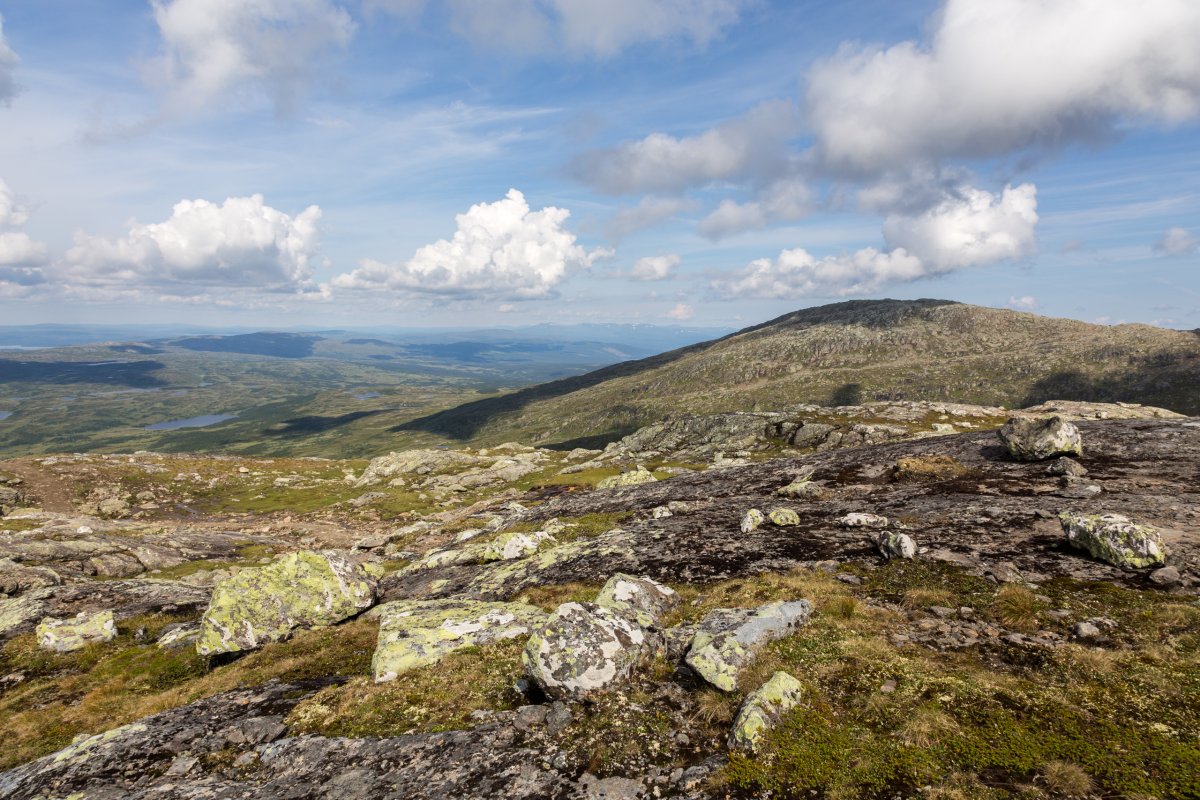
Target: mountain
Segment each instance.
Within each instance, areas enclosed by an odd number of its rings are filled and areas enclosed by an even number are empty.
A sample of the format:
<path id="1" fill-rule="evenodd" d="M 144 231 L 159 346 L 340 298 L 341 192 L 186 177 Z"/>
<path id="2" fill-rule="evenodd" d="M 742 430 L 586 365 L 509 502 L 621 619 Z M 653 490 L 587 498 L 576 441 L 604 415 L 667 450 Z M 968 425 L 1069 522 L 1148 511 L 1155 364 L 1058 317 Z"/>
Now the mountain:
<path id="1" fill-rule="evenodd" d="M 1105 326 L 926 298 L 913 301 L 852 301 L 801 310 L 724 337 L 449 409 L 395 426 L 398 433 L 429 434 L 482 444 L 514 440 L 540 444 L 599 445 L 672 414 L 779 408 L 798 403 L 848 405 L 881 400 L 935 400 L 1011 406 L 1031 405 L 1050 399 L 1149 403 L 1189 414 L 1200 414 L 1200 334 L 1141 325 Z"/>

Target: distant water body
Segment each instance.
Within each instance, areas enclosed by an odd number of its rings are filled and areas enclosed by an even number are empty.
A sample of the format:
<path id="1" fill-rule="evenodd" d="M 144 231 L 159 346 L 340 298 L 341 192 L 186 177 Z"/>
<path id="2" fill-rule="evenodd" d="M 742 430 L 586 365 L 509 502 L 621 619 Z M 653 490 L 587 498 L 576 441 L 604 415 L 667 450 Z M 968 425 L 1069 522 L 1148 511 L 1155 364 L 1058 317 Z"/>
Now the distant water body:
<path id="1" fill-rule="evenodd" d="M 9 411 L 0 411 L 0 420 L 4 420 L 12 416 L 13 412 Z"/>
<path id="2" fill-rule="evenodd" d="M 218 414 L 216 415 L 207 415 L 184 419 L 168 421 L 146 426 L 144 430 L 153 431 L 175 430 L 177 429 L 203 427 L 215 424 L 236 418 L 237 414 Z"/>

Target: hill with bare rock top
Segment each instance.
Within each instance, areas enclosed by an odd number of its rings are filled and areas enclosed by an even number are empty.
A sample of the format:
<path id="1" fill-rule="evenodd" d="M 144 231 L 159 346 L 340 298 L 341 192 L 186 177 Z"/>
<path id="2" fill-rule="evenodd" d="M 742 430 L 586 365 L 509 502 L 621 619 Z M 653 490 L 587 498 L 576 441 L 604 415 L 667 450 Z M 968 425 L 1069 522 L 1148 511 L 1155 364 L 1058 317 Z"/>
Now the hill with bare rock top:
<path id="1" fill-rule="evenodd" d="M 741 412 L 804 403 L 839 406 L 891 400 L 922 400 L 1023 408 L 1051 399 L 1151 404 L 1190 414 L 1200 413 L 1200 335 L 1136 324 L 1107 326 L 937 300 L 897 301 L 849 301 L 798 311 L 726 337 L 434 413 L 396 426 L 395 432 L 420 438 L 441 437 L 484 445 L 514 439 L 542 445 L 601 445 L 666 417 L 686 413 Z"/>

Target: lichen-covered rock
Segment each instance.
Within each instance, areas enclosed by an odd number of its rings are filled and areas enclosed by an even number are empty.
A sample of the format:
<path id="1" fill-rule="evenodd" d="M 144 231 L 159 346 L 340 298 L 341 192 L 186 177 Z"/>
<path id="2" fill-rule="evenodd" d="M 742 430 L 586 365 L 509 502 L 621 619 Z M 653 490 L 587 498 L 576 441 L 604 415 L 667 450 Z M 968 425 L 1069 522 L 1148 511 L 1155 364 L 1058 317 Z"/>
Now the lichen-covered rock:
<path id="1" fill-rule="evenodd" d="M 1037 461 L 1061 456 L 1082 455 L 1081 437 L 1077 427 L 1059 415 L 1039 418 L 1013 417 L 998 431 L 999 438 L 1013 457 L 1021 461 Z"/>
<path id="2" fill-rule="evenodd" d="M 156 641 L 156 646 L 160 649 L 174 649 L 194 645 L 200 634 L 200 625 L 192 623 L 172 626 L 162 633 Z"/>
<path id="3" fill-rule="evenodd" d="M 203 618 L 196 652 L 205 655 L 254 649 L 264 644 L 288 638 L 294 629 L 328 626 L 355 615 L 371 606 L 375 599 L 376 581 L 342 554 L 302 551 L 289 554 L 265 567 L 244 570 L 218 583 Z"/>
<path id="4" fill-rule="evenodd" d="M 592 603 L 567 603 L 560 606 L 546 625 L 532 635 L 523 653 L 523 663 L 530 678 L 550 697 L 556 699 L 581 699 L 603 691 L 630 674 L 638 662 L 646 636 L 639 625 L 626 617 Z"/>
<path id="5" fill-rule="evenodd" d="M 484 563 L 495 561 L 510 560 L 527 557 L 536 553 L 545 547 L 552 546 L 556 543 L 556 539 L 544 530 L 533 532 L 513 532 L 502 535 L 482 546 L 480 561 Z"/>
<path id="6" fill-rule="evenodd" d="M 92 614 L 81 612 L 73 618 L 65 619 L 44 618 L 38 625 L 36 631 L 38 646 L 42 649 L 60 653 L 66 653 L 81 649 L 90 644 L 111 641 L 117 634 L 113 612 L 110 609 Z"/>
<path id="7" fill-rule="evenodd" d="M 729 735 L 729 748 L 734 749 L 745 749 L 753 752 L 759 748 L 767 732 L 778 724 L 784 714 L 799 704 L 804 694 L 803 684 L 791 675 L 777 670 L 767 682 L 748 696 L 740 708 Z"/>
<path id="8" fill-rule="evenodd" d="M 745 513 L 740 523 L 740 529 L 742 533 L 749 533 L 759 528 L 766 520 L 765 515 L 758 509 L 751 508 Z"/>
<path id="9" fill-rule="evenodd" d="M 1077 461 L 1069 457 L 1064 456 L 1056 459 L 1049 464 L 1046 469 L 1046 473 L 1053 476 L 1059 476 L 1079 478 L 1088 474 L 1088 470 Z"/>
<path id="10" fill-rule="evenodd" d="M 887 559 L 911 559 L 915 557 L 917 550 L 914 540 L 907 534 L 889 531 L 882 531 L 879 536 L 877 544 L 880 551 Z"/>
<path id="11" fill-rule="evenodd" d="M 602 479 L 596 484 L 596 489 L 605 489 L 639 485 L 657 481 L 656 477 L 643 466 L 639 465 L 635 469 Z"/>
<path id="12" fill-rule="evenodd" d="M 782 527 L 786 527 L 795 526 L 800 524 L 800 518 L 797 512 L 791 509 L 779 507 L 771 510 L 767 515 L 772 524 Z"/>
<path id="13" fill-rule="evenodd" d="M 810 500 L 817 500 L 822 498 L 826 491 L 820 486 L 806 477 L 794 481 L 776 491 L 777 495 L 793 499 Z"/>
<path id="14" fill-rule="evenodd" d="M 685 659 L 688 666 L 701 678 L 723 691 L 736 691 L 738 672 L 749 663 L 762 646 L 789 633 L 804 624 L 811 614 L 812 605 L 806 600 L 788 602 L 774 602 L 757 608 L 749 617 L 737 622 L 737 615 L 729 615 L 728 610 L 719 610 L 736 623 L 736 627 L 714 634 L 707 633 L 705 623 L 701 623 L 701 631 L 695 637 Z"/>
<path id="15" fill-rule="evenodd" d="M 870 513 L 857 512 L 853 512 L 843 516 L 839 519 L 839 523 L 842 527 L 851 528 L 863 527 L 864 528 L 885 528 L 889 525 L 889 521 L 887 517 Z"/>
<path id="16" fill-rule="evenodd" d="M 631 618 L 644 628 L 656 627 L 663 616 L 680 602 L 679 595 L 672 589 L 648 578 L 618 573 L 611 577 L 599 593 L 595 601 L 597 605 Z"/>
<path id="17" fill-rule="evenodd" d="M 480 646 L 525 635 L 544 625 L 549 615 L 537 607 L 521 603 L 492 603 L 455 599 L 422 601 L 397 601 L 380 606 L 376 611 L 380 624 L 377 647 L 372 660 L 372 669 L 376 682 L 390 681 L 410 670 L 435 664 L 452 652 L 472 646 Z"/>
<path id="18" fill-rule="evenodd" d="M 44 566 L 34 566 L 18 563 L 8 558 L 0 558 L 0 595 L 16 595 L 32 589 L 61 585 L 64 580 L 53 570 Z"/>
<path id="19" fill-rule="evenodd" d="M 1136 524 L 1124 516 L 1116 514 L 1090 515 L 1073 512 L 1064 512 L 1058 517 L 1071 545 L 1086 551 L 1094 557 L 1119 567 L 1144 568 L 1164 564 L 1169 552 L 1157 530 L 1151 526 Z"/>
<path id="20" fill-rule="evenodd" d="M 666 506 L 655 506 L 651 512 L 651 517 L 654 519 L 662 519 L 672 517 L 674 515 L 670 508 Z"/>

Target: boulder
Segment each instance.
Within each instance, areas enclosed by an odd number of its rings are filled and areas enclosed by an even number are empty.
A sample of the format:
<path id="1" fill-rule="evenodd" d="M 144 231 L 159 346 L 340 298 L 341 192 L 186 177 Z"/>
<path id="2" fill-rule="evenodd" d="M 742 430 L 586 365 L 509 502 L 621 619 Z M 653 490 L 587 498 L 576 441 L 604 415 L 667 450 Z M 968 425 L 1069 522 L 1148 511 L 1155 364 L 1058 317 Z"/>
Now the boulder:
<path id="1" fill-rule="evenodd" d="M 1070 511 L 1060 514 L 1059 519 L 1070 544 L 1078 549 L 1084 550 L 1094 557 L 1119 567 L 1144 568 L 1164 564 L 1169 553 L 1158 531 L 1151 526 L 1132 523 L 1127 517 L 1116 514 L 1090 515 Z"/>
<path id="2" fill-rule="evenodd" d="M 482 545 L 480 561 L 484 563 L 522 558 L 535 554 L 544 547 L 554 545 L 557 541 L 552 535 L 544 531 L 534 532 L 515 532 L 504 534 Z"/>
<path id="3" fill-rule="evenodd" d="M 643 628 L 656 628 L 663 616 L 680 603 L 679 595 L 672 589 L 648 578 L 618 573 L 610 578 L 598 595 L 595 604 L 632 619 Z"/>
<path id="4" fill-rule="evenodd" d="M 702 623 L 685 657 L 685 662 L 698 676 L 719 689 L 730 692 L 737 690 L 737 673 L 747 665 L 762 646 L 791 632 L 805 623 L 811 614 L 812 605 L 804 600 L 788 602 L 774 602 L 760 607 L 739 621 L 739 614 L 730 614 L 728 609 L 710 613 L 735 624 L 733 628 L 710 634 L 709 617 Z"/>
<path id="5" fill-rule="evenodd" d="M 740 523 L 740 529 L 742 533 L 748 533 L 757 529 L 766 521 L 766 517 L 760 510 L 751 508 L 745 513 Z"/>
<path id="6" fill-rule="evenodd" d="M 380 624 L 377 646 L 372 661 L 372 670 L 376 682 L 390 681 L 410 670 L 435 664 L 452 652 L 473 646 L 481 646 L 525 635 L 544 625 L 549 615 L 537 607 L 521 603 L 493 603 L 454 599 L 418 601 L 398 601 L 385 604 L 376 609 Z"/>
<path id="7" fill-rule="evenodd" d="M 777 491 L 779 495 L 793 499 L 814 501 L 823 499 L 826 495 L 826 491 L 823 486 L 817 483 L 808 481 L 790 484 Z"/>
<path id="8" fill-rule="evenodd" d="M 202 621 L 197 653 L 206 655 L 254 649 L 264 644 L 288 638 L 294 629 L 328 626 L 353 616 L 370 607 L 375 600 L 376 580 L 342 554 L 302 551 L 289 554 L 265 567 L 244 570 L 217 583 Z"/>
<path id="9" fill-rule="evenodd" d="M 855 528 L 859 527 L 870 528 L 885 528 L 889 526 L 889 521 L 887 517 L 870 513 L 852 512 L 841 517 L 838 522 L 840 526 L 848 528 Z"/>
<path id="10" fill-rule="evenodd" d="M 999 438 L 1013 457 L 1020 461 L 1038 461 L 1061 456 L 1082 455 L 1081 437 L 1077 427 L 1060 416 L 1054 416 L 1035 418 L 1013 417 L 998 431 Z"/>
<path id="11" fill-rule="evenodd" d="M 600 692 L 629 675 L 639 660 L 646 635 L 638 624 L 622 615 L 592 603 L 567 603 L 560 606 L 546 625 L 531 636 L 523 654 L 523 660 L 528 676 L 550 697 L 556 699 L 581 699 Z"/>
<path id="12" fill-rule="evenodd" d="M 1046 473 L 1053 476 L 1072 477 L 1077 478 L 1085 476 L 1089 471 L 1077 461 L 1069 457 L 1062 456 L 1049 463 L 1046 469 Z"/>
<path id="13" fill-rule="evenodd" d="M 791 675 L 777 670 L 767 682 L 748 696 L 741 706 L 729 735 L 729 748 L 734 749 L 744 749 L 752 752 L 758 749 L 768 731 L 776 726 L 786 712 L 798 705 L 804 694 L 803 685 Z"/>
<path id="14" fill-rule="evenodd" d="M 37 626 L 36 631 L 38 646 L 42 649 L 58 653 L 66 653 L 81 649 L 92 643 L 112 641 L 117 635 L 113 611 L 107 610 L 91 614 L 82 611 L 73 618 L 63 619 L 44 618 Z"/>
<path id="15" fill-rule="evenodd" d="M 596 485 L 596 489 L 606 489 L 638 485 L 657 481 L 657 477 L 640 465 L 636 469 L 602 479 Z"/>
<path id="16" fill-rule="evenodd" d="M 907 534 L 889 531 L 881 532 L 877 541 L 878 549 L 887 559 L 911 559 L 915 557 L 917 550 L 914 540 Z"/>
<path id="17" fill-rule="evenodd" d="M 771 510 L 767 516 L 771 523 L 777 526 L 784 527 L 796 526 L 800 524 L 800 519 L 798 513 L 791 509 L 779 507 Z"/>

